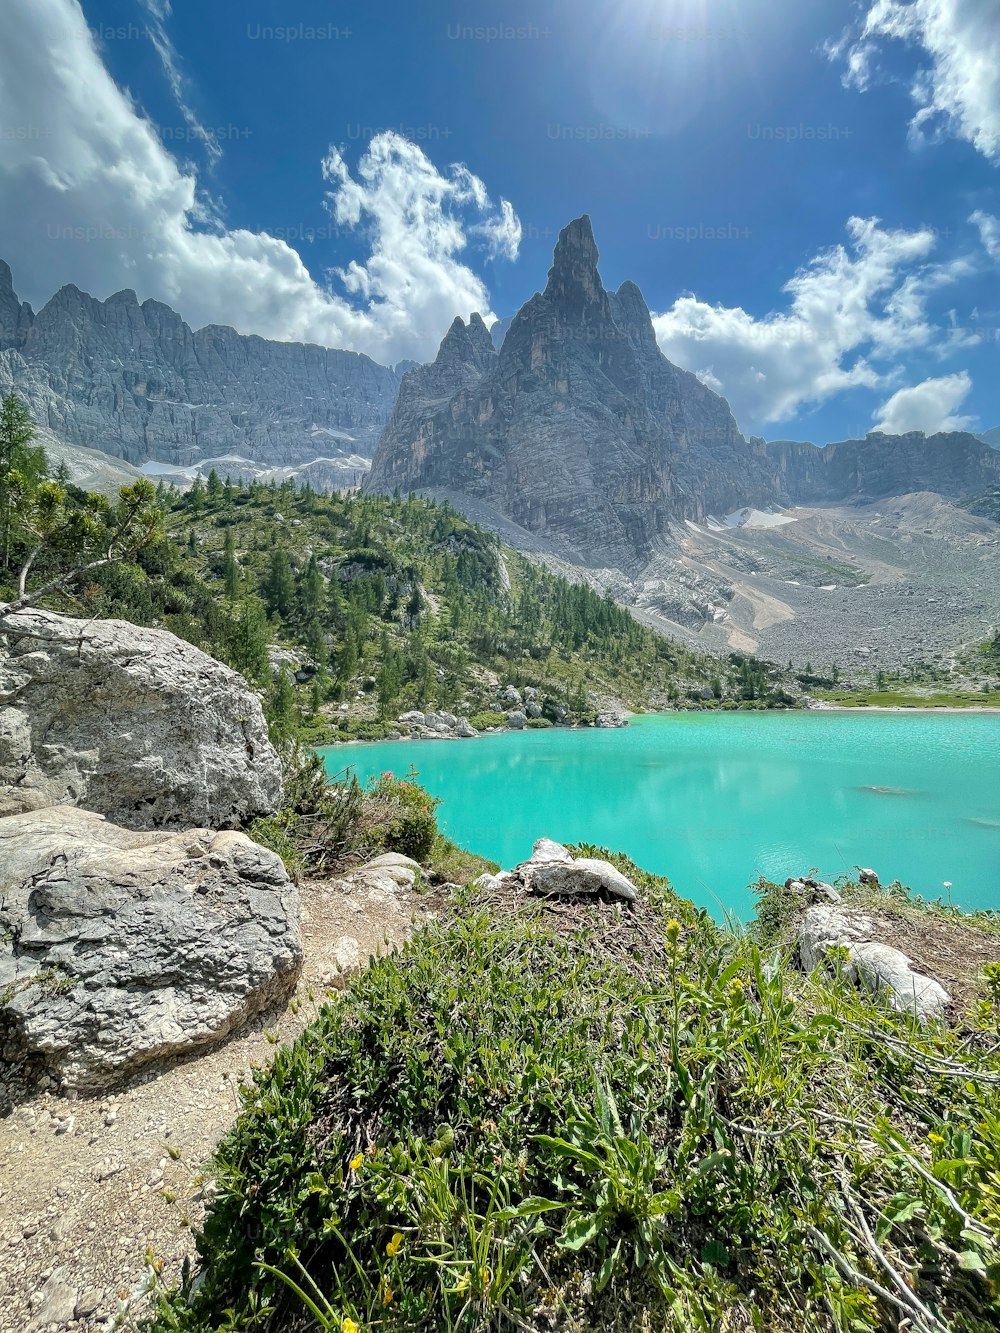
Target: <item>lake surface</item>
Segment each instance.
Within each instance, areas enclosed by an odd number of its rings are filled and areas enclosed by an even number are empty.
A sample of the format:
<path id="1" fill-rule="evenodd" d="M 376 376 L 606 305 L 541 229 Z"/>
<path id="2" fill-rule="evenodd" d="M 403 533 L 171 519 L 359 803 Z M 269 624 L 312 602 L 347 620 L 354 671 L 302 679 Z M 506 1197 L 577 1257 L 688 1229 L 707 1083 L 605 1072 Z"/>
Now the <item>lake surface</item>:
<path id="1" fill-rule="evenodd" d="M 874 867 L 885 882 L 898 878 L 928 898 L 948 895 L 943 882 L 950 881 L 953 902 L 967 908 L 1000 908 L 1000 714 L 826 712 L 683 714 L 637 716 L 627 729 L 504 733 L 466 741 L 409 741 L 335 746 L 323 752 L 331 776 L 353 767 L 361 781 L 387 770 L 402 776 L 414 764 L 424 786 L 443 799 L 438 822 L 457 843 L 509 867 L 529 854 L 534 840 L 543 835 L 565 842 L 584 840 L 628 853 L 639 865 L 668 876 L 677 890 L 721 917 L 727 910 L 745 919 L 753 915 L 753 896 L 746 887 L 761 875 L 777 880 L 815 868 L 830 880 L 857 865 Z"/>

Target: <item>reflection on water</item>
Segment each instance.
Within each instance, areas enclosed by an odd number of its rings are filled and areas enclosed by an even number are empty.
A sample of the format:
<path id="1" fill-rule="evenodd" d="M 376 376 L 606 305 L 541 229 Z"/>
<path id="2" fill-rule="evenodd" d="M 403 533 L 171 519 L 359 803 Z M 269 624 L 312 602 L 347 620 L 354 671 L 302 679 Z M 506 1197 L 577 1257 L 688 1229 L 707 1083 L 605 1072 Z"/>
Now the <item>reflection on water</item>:
<path id="1" fill-rule="evenodd" d="M 761 875 L 778 880 L 814 868 L 831 880 L 859 865 L 873 865 L 887 882 L 897 877 L 928 898 L 938 897 L 949 880 L 956 904 L 1000 908 L 1000 821 L 984 811 L 984 793 L 1000 791 L 1000 716 L 985 714 L 736 713 L 641 716 L 627 729 L 571 731 L 557 728 L 448 743 L 400 742 L 334 747 L 326 758 L 331 774 L 353 763 L 361 780 L 387 769 L 404 773 L 414 763 L 424 784 L 443 799 L 440 821 L 455 840 L 508 866 L 525 857 L 538 836 L 593 843 L 627 851 L 639 864 L 669 876 L 676 887 L 720 916 L 727 910 L 747 918 L 755 901 L 747 887 Z M 872 794 L 920 799 L 872 802 Z"/>

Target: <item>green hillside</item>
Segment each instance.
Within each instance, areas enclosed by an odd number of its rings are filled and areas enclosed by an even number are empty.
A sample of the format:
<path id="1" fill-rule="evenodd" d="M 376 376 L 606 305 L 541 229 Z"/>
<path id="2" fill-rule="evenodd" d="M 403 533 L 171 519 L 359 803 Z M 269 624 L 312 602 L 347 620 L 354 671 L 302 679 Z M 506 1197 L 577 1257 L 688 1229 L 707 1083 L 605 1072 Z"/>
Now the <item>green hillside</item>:
<path id="1" fill-rule="evenodd" d="M 540 569 L 447 506 L 422 499 L 322 495 L 290 485 L 234 487 L 214 477 L 185 495 L 159 491 L 168 539 L 139 555 L 137 562 L 100 570 L 84 592 L 88 613 L 163 626 L 234 666 L 269 692 L 269 709 L 276 736 L 295 733 L 311 741 L 383 735 L 405 709 L 430 707 L 472 717 L 477 726 L 501 720 L 499 690 L 508 685 L 537 687 L 544 711 L 536 726 L 557 720 L 589 722 L 604 707 L 772 706 L 792 701 L 781 690 L 777 672 L 753 659 L 720 659 L 694 653 L 641 625 L 614 601 Z"/>

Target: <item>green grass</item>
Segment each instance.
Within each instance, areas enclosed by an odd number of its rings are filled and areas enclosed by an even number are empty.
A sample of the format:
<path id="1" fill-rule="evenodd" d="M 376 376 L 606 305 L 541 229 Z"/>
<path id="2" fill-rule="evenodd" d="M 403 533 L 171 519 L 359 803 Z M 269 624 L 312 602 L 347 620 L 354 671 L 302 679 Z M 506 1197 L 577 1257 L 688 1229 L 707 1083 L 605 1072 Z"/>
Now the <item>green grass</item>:
<path id="1" fill-rule="evenodd" d="M 879 1333 L 898 1326 L 980 1333 L 1000 1320 L 1000 1094 L 996 994 L 967 1031 L 920 1030 L 833 977 L 801 977 L 771 947 L 723 930 L 658 879 L 615 857 L 642 889 L 636 906 L 544 902 L 466 888 L 447 917 L 420 931 L 401 953 L 377 961 L 244 1091 L 244 1110 L 211 1167 L 221 1189 L 199 1241 L 204 1276 L 163 1300 L 151 1328 L 196 1333 L 234 1329 L 290 1333 L 312 1328 L 465 1333 L 489 1330 L 805 1330 Z"/>
<path id="2" fill-rule="evenodd" d="M 855 690 L 817 690 L 812 697 L 847 707 L 945 708 L 1000 707 L 1000 690 L 963 690 L 959 691 L 933 690 L 922 692 L 918 690 L 863 689 Z"/>

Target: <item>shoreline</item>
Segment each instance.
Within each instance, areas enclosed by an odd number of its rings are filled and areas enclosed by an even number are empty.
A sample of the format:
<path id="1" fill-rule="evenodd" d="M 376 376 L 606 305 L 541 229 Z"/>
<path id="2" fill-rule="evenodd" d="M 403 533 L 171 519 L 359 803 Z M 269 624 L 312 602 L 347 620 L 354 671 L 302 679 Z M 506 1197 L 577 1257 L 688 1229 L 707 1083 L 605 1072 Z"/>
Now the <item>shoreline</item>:
<path id="1" fill-rule="evenodd" d="M 1000 713 L 1000 705 L 989 705 L 979 704 L 966 706 L 954 705 L 880 705 L 858 704 L 824 704 L 797 711 L 814 712 L 838 712 L 855 713 L 859 712 L 914 713 L 928 714 L 937 713 L 959 714 L 982 713 Z"/>
<path id="2" fill-rule="evenodd" d="M 633 719 L 703 716 L 737 716 L 754 713 L 764 716 L 785 716 L 798 714 L 853 713 L 871 712 L 909 714 L 1000 714 L 1000 705 L 887 705 L 822 703 L 795 709 L 679 709 L 627 714 L 630 727 Z M 354 746 L 482 739 L 492 736 L 522 734 L 528 729 L 498 728 L 482 732 L 473 737 L 444 734 L 397 738 L 336 740 L 314 744 L 310 748 L 317 750 L 333 750 Z M 568 727 L 554 724 L 551 730 L 574 732 L 593 732 L 628 729 L 618 728 L 574 726 Z"/>

